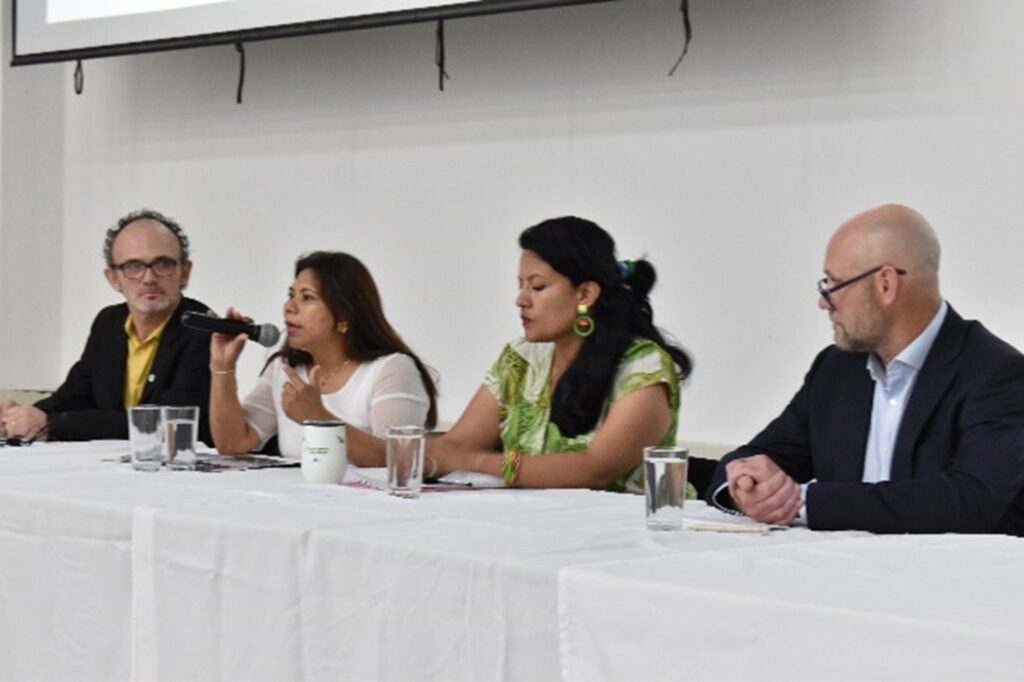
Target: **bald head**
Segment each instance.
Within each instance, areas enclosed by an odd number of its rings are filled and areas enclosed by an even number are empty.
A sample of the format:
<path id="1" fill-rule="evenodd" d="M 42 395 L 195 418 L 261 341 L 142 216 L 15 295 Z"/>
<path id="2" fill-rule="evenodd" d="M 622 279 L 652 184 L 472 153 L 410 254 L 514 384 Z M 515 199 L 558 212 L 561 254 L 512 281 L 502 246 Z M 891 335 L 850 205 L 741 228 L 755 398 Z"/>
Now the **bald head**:
<path id="1" fill-rule="evenodd" d="M 921 214 L 905 206 L 890 204 L 871 209 L 853 217 L 838 228 L 829 242 L 825 260 L 826 283 L 835 282 L 819 300 L 819 306 L 827 310 L 834 327 L 837 346 L 845 350 L 874 352 L 887 364 L 926 327 L 941 305 L 938 277 L 941 249 L 935 232 Z"/>
<path id="2" fill-rule="evenodd" d="M 859 263 L 865 268 L 888 264 L 908 271 L 910 280 L 930 283 L 937 288 L 941 251 L 940 243 L 933 229 L 921 214 L 908 207 L 896 204 L 888 204 L 864 212 L 853 217 L 838 228 L 829 244 L 829 249 L 838 248 L 848 257 Z"/>

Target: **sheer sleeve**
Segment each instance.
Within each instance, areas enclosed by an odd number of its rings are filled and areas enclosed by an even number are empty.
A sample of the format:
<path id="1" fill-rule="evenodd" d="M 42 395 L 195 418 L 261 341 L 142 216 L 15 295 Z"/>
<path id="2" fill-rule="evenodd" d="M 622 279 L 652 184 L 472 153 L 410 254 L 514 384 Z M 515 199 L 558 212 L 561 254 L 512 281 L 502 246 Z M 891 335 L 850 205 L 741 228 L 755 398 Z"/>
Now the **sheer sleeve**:
<path id="1" fill-rule="evenodd" d="M 260 439 L 259 449 L 263 447 L 277 432 L 277 418 L 273 396 L 273 386 L 280 369 L 280 359 L 272 362 L 259 377 L 256 384 L 242 402 L 242 407 L 246 421 L 256 432 Z"/>
<path id="2" fill-rule="evenodd" d="M 396 354 L 385 360 L 371 391 L 370 420 L 373 436 L 383 437 L 388 426 L 407 425 L 421 425 L 425 423 L 429 407 L 429 398 L 415 363 L 408 355 Z"/>

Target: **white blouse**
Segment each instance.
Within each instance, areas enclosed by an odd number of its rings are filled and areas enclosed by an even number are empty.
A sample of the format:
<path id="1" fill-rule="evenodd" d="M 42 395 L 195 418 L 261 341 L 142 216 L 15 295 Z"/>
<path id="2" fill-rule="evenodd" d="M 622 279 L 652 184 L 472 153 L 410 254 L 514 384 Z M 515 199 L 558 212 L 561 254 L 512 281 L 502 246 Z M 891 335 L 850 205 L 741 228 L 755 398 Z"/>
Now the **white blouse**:
<path id="1" fill-rule="evenodd" d="M 405 354 L 395 353 L 359 365 L 345 385 L 336 392 L 322 395 L 322 401 L 326 409 L 349 425 L 382 438 L 388 426 L 405 425 L 424 425 L 429 408 L 429 397 L 413 360 Z M 259 435 L 261 448 L 276 433 L 282 456 L 301 458 L 302 444 L 302 425 L 292 420 L 284 413 L 281 400 L 284 385 L 287 379 L 282 358 L 275 358 L 261 375 L 256 385 L 242 403 L 246 421 Z M 304 381 L 308 381 L 307 367 L 301 366 L 295 370 Z"/>

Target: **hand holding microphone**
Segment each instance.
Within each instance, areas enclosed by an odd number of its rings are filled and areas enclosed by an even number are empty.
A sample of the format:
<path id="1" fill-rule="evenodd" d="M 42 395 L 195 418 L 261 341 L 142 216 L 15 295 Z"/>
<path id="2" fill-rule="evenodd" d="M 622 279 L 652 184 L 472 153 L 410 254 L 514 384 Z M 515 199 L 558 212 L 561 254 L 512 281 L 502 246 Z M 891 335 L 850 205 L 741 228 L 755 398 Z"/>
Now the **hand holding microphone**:
<path id="1" fill-rule="evenodd" d="M 212 314 L 204 314 L 186 310 L 182 317 L 182 324 L 187 327 L 212 333 L 210 351 L 211 372 L 216 375 L 232 375 L 236 363 L 244 347 L 247 338 L 251 338 L 262 345 L 270 347 L 276 344 L 281 332 L 271 324 L 255 325 L 251 318 L 242 315 L 233 308 L 228 308 L 225 317 L 221 318 Z"/>
<path id="2" fill-rule="evenodd" d="M 280 337 L 280 331 L 273 325 L 269 324 L 255 325 L 251 318 L 245 317 L 238 313 L 233 308 L 229 308 L 226 316 L 222 318 L 211 314 L 204 314 L 193 311 L 186 311 L 182 316 L 181 321 L 184 326 L 213 333 L 229 336 L 247 335 L 250 339 L 266 347 L 272 347 L 277 343 Z"/>

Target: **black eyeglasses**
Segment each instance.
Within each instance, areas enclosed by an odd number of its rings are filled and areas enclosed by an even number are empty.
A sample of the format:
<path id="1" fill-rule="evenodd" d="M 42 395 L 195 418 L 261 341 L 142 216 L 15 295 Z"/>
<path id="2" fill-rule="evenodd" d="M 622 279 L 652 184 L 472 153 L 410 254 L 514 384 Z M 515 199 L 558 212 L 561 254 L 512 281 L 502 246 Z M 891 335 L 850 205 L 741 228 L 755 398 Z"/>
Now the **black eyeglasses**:
<path id="1" fill-rule="evenodd" d="M 817 290 L 820 296 L 823 298 L 830 310 L 836 310 L 834 301 L 832 299 L 831 294 L 851 285 L 870 276 L 883 269 L 887 265 L 880 265 L 852 278 L 842 282 L 837 283 L 830 287 L 827 286 L 829 278 L 825 277 L 817 282 Z M 904 269 L 894 268 L 895 271 L 900 277 L 908 273 Z"/>
<path id="2" fill-rule="evenodd" d="M 143 276 L 147 269 L 151 269 L 155 276 L 160 277 L 165 277 L 171 275 L 182 262 L 168 257 L 159 257 L 148 263 L 138 260 L 130 260 L 120 264 L 115 264 L 111 265 L 112 269 L 120 271 L 124 276 L 130 279 L 137 279 Z"/>

